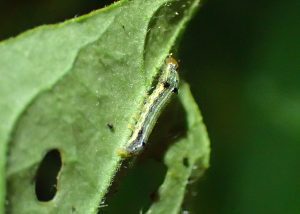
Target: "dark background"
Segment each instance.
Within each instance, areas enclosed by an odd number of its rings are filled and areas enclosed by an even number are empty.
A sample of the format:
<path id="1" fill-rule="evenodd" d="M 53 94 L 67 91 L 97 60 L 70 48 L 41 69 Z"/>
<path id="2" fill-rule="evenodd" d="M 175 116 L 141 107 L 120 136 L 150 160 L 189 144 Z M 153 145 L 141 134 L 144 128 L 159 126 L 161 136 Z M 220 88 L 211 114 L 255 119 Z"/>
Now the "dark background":
<path id="1" fill-rule="evenodd" d="M 277 213 L 300 213 L 300 136 L 300 0 L 275 1 L 267 0 L 259 2 L 248 0 L 207 0 L 192 21 L 184 35 L 180 48 L 179 55 L 181 62 L 180 72 L 191 85 L 192 91 L 202 111 L 212 144 L 211 167 L 198 184 L 195 213 L 226 213 L 230 214 Z M 1 0 L 0 15 L 0 41 L 41 24 L 56 23 L 83 14 L 111 3 L 111 1 L 81 0 L 26 0 Z M 135 181 L 130 181 L 130 177 L 135 178 L 142 176 L 151 179 L 156 167 L 161 174 L 153 179 L 143 180 L 143 191 L 147 189 L 147 182 L 162 182 L 164 170 L 163 166 L 157 166 L 146 163 L 147 167 L 135 167 L 141 171 L 131 173 L 124 183 L 120 182 L 120 192 L 132 185 L 139 186 Z M 132 197 L 125 201 L 113 202 L 107 201 L 107 213 L 113 213 L 109 209 L 114 203 L 130 213 L 130 206 L 138 207 L 137 198 Z M 130 192 L 134 195 L 138 188 Z M 149 190 L 153 188 L 149 183 Z"/>

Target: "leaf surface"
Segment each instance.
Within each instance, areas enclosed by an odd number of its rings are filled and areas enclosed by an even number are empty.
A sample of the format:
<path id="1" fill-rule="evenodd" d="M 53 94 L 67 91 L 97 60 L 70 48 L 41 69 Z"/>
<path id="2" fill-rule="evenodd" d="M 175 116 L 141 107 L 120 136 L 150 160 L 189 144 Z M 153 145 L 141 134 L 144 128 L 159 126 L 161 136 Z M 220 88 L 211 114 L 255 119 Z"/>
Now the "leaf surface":
<path id="1" fill-rule="evenodd" d="M 161 0 L 145 1 L 135 0 L 129 1 L 123 0 L 108 7 L 78 18 L 59 24 L 39 27 L 0 44 L 0 70 L 1 74 L 0 95 L 0 119 L 5 122 L 0 124 L 0 172 L 7 177 L 0 177 L 0 205 L 4 205 L 4 198 L 7 198 L 6 207 L 9 212 L 18 214 L 21 209 L 23 213 L 96 213 L 100 202 L 104 197 L 121 162 L 121 158 L 115 152 L 126 144 L 131 132 L 127 127 L 129 123 L 133 123 L 133 118 L 140 110 L 145 96 L 166 56 L 174 45 L 176 40 L 198 5 L 199 1 L 176 0 L 172 1 Z M 56 194 L 53 200 L 46 202 L 37 201 L 35 191 L 35 176 L 41 161 L 47 152 L 54 149 L 59 150 L 62 161 L 62 168 L 59 174 Z M 115 131 L 110 130 L 106 124 L 112 124 Z M 5 196 L 5 182 L 7 178 L 7 196 Z"/>

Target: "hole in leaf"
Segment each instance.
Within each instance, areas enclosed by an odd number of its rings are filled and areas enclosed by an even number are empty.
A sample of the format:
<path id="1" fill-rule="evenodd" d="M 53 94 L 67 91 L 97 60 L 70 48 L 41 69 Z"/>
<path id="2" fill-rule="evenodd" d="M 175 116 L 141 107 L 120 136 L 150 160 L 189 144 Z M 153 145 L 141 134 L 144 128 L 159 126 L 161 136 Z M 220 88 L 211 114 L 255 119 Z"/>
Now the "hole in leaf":
<path id="1" fill-rule="evenodd" d="M 149 207 L 152 203 L 159 200 L 158 188 L 162 183 L 164 179 L 167 169 L 165 165 L 161 162 L 153 160 L 152 159 L 137 161 L 135 166 L 128 171 L 127 171 L 125 176 L 122 176 L 117 184 L 115 182 L 114 190 L 110 189 L 110 195 L 108 195 L 108 200 L 101 202 L 99 213 L 113 214 L 114 213 L 122 213 L 125 209 L 127 213 L 138 213 L 145 212 Z"/>
<path id="2" fill-rule="evenodd" d="M 57 149 L 53 149 L 48 152 L 47 153 L 41 162 L 36 175 L 35 192 L 38 200 L 41 201 L 49 201 L 53 199 L 57 191 L 57 178 L 62 165 L 61 157 L 60 153 Z"/>

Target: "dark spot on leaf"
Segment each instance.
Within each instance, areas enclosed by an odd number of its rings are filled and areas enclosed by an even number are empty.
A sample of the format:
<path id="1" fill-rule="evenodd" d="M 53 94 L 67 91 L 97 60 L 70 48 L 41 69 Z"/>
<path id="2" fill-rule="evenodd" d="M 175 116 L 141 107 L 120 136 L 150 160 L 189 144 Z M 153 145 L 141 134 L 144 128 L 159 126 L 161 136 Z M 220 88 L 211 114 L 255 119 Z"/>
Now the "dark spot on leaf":
<path id="1" fill-rule="evenodd" d="M 41 201 L 49 201 L 53 199 L 57 191 L 57 178 L 62 165 L 61 157 L 60 153 L 57 149 L 53 149 L 48 152 L 47 153 L 41 162 L 38 169 L 36 174 L 35 191 L 38 200 Z"/>
<path id="2" fill-rule="evenodd" d="M 114 132 L 115 130 L 114 125 L 111 123 L 107 123 L 107 127 L 111 130 L 110 131 Z"/>
<path id="3" fill-rule="evenodd" d="M 189 160 L 186 156 L 184 159 L 183 157 L 183 164 L 185 167 L 189 167 Z"/>

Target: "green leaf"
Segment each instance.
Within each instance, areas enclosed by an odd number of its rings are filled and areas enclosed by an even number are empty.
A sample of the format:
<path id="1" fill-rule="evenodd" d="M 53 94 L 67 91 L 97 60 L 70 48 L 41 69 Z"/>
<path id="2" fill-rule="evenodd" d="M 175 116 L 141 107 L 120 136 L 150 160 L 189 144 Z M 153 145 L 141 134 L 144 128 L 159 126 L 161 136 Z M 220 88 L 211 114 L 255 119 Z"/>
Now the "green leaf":
<path id="1" fill-rule="evenodd" d="M 181 0 L 129 1 L 123 0 L 99 11 L 55 25 L 39 27 L 0 44 L 0 70 L 1 74 L 0 91 L 0 117 L 2 122 L 0 126 L 0 174 L 7 177 L 0 177 L 0 213 L 4 212 L 4 198 L 7 198 L 6 206 L 8 211 L 12 213 L 45 213 L 69 213 L 73 211 L 80 213 L 97 213 L 99 202 L 104 198 L 122 161 L 115 151 L 124 146 L 130 135 L 130 131 L 127 127 L 129 123 L 133 123 L 133 117 L 139 112 L 145 96 L 166 56 L 171 50 L 188 20 L 199 4 L 198 0 L 189 1 Z M 35 176 L 41 161 L 47 152 L 58 149 L 62 160 L 62 168 L 58 177 L 57 192 L 53 200 L 46 202 L 37 201 L 35 190 Z M 115 131 L 110 130 L 107 126 L 108 123 L 113 125 Z M 7 179 L 7 196 L 5 196 L 5 179 Z M 196 160 L 196 156 L 192 155 L 192 162 Z"/>

